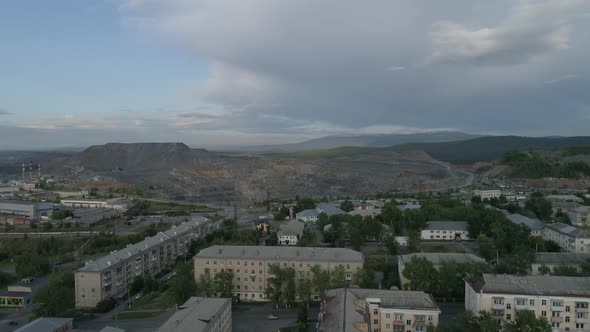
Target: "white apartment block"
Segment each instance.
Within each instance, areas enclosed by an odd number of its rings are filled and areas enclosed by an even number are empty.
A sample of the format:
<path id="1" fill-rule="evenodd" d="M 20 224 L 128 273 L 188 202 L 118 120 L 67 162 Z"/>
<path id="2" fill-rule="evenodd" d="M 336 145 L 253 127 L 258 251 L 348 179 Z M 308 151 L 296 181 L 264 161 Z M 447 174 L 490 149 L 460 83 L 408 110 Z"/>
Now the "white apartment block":
<path id="1" fill-rule="evenodd" d="M 579 206 L 581 207 L 574 208 L 568 211 L 568 216 L 572 224 L 576 226 L 590 226 L 590 206 Z"/>
<path id="2" fill-rule="evenodd" d="M 589 306 L 590 302 L 590 278 L 580 277 L 499 275 L 485 274 L 465 279 L 465 310 L 477 314 L 481 311 L 490 312 L 492 317 L 501 323 L 514 320 L 519 310 L 529 310 L 534 312 L 536 316 L 546 318 L 550 323 L 554 332 L 590 332 Z"/>
<path id="3" fill-rule="evenodd" d="M 173 227 L 171 229 L 117 251 L 111 253 L 96 260 L 87 262 L 84 266 L 75 272 L 75 303 L 77 308 L 93 308 L 102 300 L 120 298 L 126 296 L 130 286 L 137 277 L 152 278 L 165 269 L 173 267 L 177 258 L 187 254 L 191 241 L 217 228 L 216 224 L 209 223 L 208 218 L 198 217 L 192 220 Z"/>
<path id="4" fill-rule="evenodd" d="M 469 240 L 468 223 L 465 221 L 429 221 L 425 229 L 421 230 L 421 240 L 445 240 L 449 241 L 458 240 Z"/>
<path id="5" fill-rule="evenodd" d="M 547 240 L 551 240 L 559 244 L 563 251 L 571 252 L 572 253 L 585 254 L 590 253 L 590 232 L 562 223 L 552 223 L 548 224 L 545 224 L 542 235 L 543 239 Z"/>
<path id="6" fill-rule="evenodd" d="M 316 331 L 323 332 L 357 331 L 378 332 L 426 332 L 429 325 L 437 326 L 441 312 L 431 295 L 423 292 L 413 291 L 385 290 L 369 289 L 341 288 L 329 290 L 321 304 Z"/>
<path id="7" fill-rule="evenodd" d="M 192 297 L 177 308 L 175 312 L 156 332 L 178 332 L 182 331 L 201 332 L 232 332 L 232 323 L 231 298 L 214 298 Z"/>
<path id="8" fill-rule="evenodd" d="M 363 266 L 364 259 L 361 253 L 350 249 L 342 248 L 283 247 L 251 246 L 213 246 L 200 251 L 194 258 L 195 277 L 197 281 L 206 273 L 213 279 L 216 274 L 225 270 L 233 273 L 234 296 L 243 301 L 266 301 L 265 292 L 267 285 L 267 279 L 271 277 L 270 270 L 271 265 L 277 264 L 282 268 L 294 268 L 297 278 L 312 278 L 311 268 L 318 264 L 321 269 L 331 271 L 339 266 L 344 267 L 347 281 L 351 281 L 354 273 Z M 317 293 L 313 300 L 319 300 Z"/>
<path id="9" fill-rule="evenodd" d="M 488 200 L 495 198 L 500 198 L 502 194 L 502 190 L 474 190 L 473 192 L 473 196 L 477 196 L 481 198 L 483 200 L 487 199 Z"/>

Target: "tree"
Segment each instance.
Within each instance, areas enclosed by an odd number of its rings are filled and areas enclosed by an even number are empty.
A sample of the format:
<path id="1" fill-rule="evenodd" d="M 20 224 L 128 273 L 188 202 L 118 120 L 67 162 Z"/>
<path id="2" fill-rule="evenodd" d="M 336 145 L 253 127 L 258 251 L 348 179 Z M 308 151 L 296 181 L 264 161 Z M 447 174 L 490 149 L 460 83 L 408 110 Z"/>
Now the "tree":
<path id="1" fill-rule="evenodd" d="M 267 282 L 267 286 L 265 290 L 265 297 L 276 303 L 280 302 L 283 297 L 283 289 L 282 284 L 283 280 L 281 279 L 282 275 L 282 270 L 278 264 L 272 264 L 269 268 L 269 273 L 270 277 L 269 277 Z"/>
<path id="2" fill-rule="evenodd" d="M 361 268 L 363 269 L 359 269 L 355 275 L 355 285 L 357 285 L 361 288 L 374 289 L 376 289 L 378 286 L 375 275 L 375 271 L 371 269 L 367 268 Z"/>
<path id="3" fill-rule="evenodd" d="M 43 276 L 49 272 L 50 268 L 47 258 L 43 257 L 36 253 L 23 253 L 25 254 L 18 255 L 15 259 L 15 268 L 17 276 L 21 278 L 29 276 Z"/>
<path id="4" fill-rule="evenodd" d="M 234 232 L 235 232 L 237 228 L 237 224 L 236 220 L 232 219 L 224 219 L 222 223 L 221 227 L 223 234 L 223 239 L 227 241 L 232 240 L 234 236 Z"/>
<path id="5" fill-rule="evenodd" d="M 234 276 L 233 272 L 227 271 L 222 270 L 216 274 L 213 281 L 214 285 L 215 293 L 222 297 L 229 298 L 233 296 L 233 280 Z"/>
<path id="6" fill-rule="evenodd" d="M 311 302 L 312 298 L 312 282 L 309 280 L 305 278 L 301 278 L 297 279 L 297 295 L 298 299 L 307 305 Z"/>
<path id="7" fill-rule="evenodd" d="M 525 310 L 521 310 L 516 312 L 516 320 L 508 322 L 504 325 L 504 331 L 509 332 L 551 332 L 552 329 L 550 324 L 545 317 L 536 318 L 534 311 Z"/>
<path id="8" fill-rule="evenodd" d="M 319 265 L 315 265 L 311 268 L 312 276 L 312 282 L 315 287 L 318 291 L 319 295 L 322 297 L 324 296 L 326 291 L 330 286 L 330 272 L 327 270 L 322 270 Z"/>
<path id="9" fill-rule="evenodd" d="M 130 287 L 130 292 L 131 294 L 135 294 L 141 291 L 144 287 L 144 281 L 143 277 L 139 276 L 137 276 L 134 280 Z"/>
<path id="10" fill-rule="evenodd" d="M 349 212 L 353 210 L 354 208 L 354 206 L 352 202 L 348 200 L 344 200 L 340 205 L 340 209 L 346 212 Z"/>
<path id="11" fill-rule="evenodd" d="M 65 219 L 69 217 L 73 217 L 74 215 L 74 214 L 71 210 L 67 209 L 62 209 L 64 210 L 59 210 L 52 213 L 51 219 L 56 220 L 61 220 Z"/>
<path id="12" fill-rule="evenodd" d="M 298 307 L 297 324 L 297 331 L 300 332 L 306 332 L 307 330 L 308 313 L 308 309 L 307 305 L 303 304 L 302 304 Z"/>
<path id="13" fill-rule="evenodd" d="M 525 204 L 525 208 L 533 212 L 539 219 L 544 220 L 550 220 L 552 213 L 552 206 L 550 202 L 544 198 L 542 194 L 535 192 L 528 199 Z"/>
<path id="14" fill-rule="evenodd" d="M 283 269 L 282 273 L 283 291 L 283 301 L 288 304 L 292 305 L 296 302 L 297 290 L 295 276 L 296 272 L 292 267 L 288 267 Z"/>
<path id="15" fill-rule="evenodd" d="M 421 257 L 412 257 L 411 261 L 405 265 L 402 274 L 405 278 L 409 280 L 409 288 L 413 290 L 426 291 L 424 292 L 433 293 L 436 291 L 438 271 L 434 267 L 432 263 L 425 258 Z"/>
<path id="16" fill-rule="evenodd" d="M 347 287 L 346 273 L 344 267 L 342 266 L 336 266 L 338 267 L 334 268 L 331 274 L 330 283 L 330 287 L 333 288 L 342 288 Z"/>
<path id="17" fill-rule="evenodd" d="M 201 296 L 210 297 L 214 295 L 213 280 L 212 280 L 210 275 L 206 273 L 207 274 L 200 275 L 199 280 L 196 284 L 196 294 L 197 296 Z"/>
<path id="18" fill-rule="evenodd" d="M 295 213 L 295 214 L 304 210 L 313 209 L 317 208 L 316 207 L 315 201 L 311 198 L 301 198 L 299 199 L 298 199 L 296 204 L 293 208 L 293 213 Z"/>
<path id="19" fill-rule="evenodd" d="M 497 249 L 495 243 L 493 239 L 481 233 L 477 239 L 477 241 L 479 245 L 479 252 L 482 257 L 489 261 L 490 260 L 494 259 L 496 256 L 496 251 Z"/>
<path id="20" fill-rule="evenodd" d="M 196 285 L 194 277 L 194 273 L 190 263 L 177 263 L 177 274 L 174 281 L 172 288 L 172 292 L 176 303 L 181 304 L 185 302 L 192 296 L 196 295 Z"/>
<path id="21" fill-rule="evenodd" d="M 34 304 L 35 303 L 39 305 L 34 311 L 37 317 L 45 316 L 50 317 L 62 317 L 70 315 L 73 313 L 75 303 L 74 284 L 74 273 L 71 271 L 61 270 L 49 276 L 49 280 L 47 285 L 38 290 L 33 299 Z"/>

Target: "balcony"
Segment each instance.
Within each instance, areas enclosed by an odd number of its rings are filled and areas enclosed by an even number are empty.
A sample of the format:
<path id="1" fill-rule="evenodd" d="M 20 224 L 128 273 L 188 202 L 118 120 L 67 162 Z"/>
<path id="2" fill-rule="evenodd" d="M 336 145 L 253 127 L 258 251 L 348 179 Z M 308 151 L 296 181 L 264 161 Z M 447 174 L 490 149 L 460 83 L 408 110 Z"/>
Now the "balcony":
<path id="1" fill-rule="evenodd" d="M 563 322 L 563 317 L 551 317 L 550 320 L 553 323 L 559 323 Z"/>
<path id="2" fill-rule="evenodd" d="M 590 312 L 588 307 L 587 305 L 585 306 L 576 306 L 575 311 L 578 312 L 582 312 L 586 313 Z"/>
<path id="3" fill-rule="evenodd" d="M 552 303 L 551 310 L 553 311 L 557 311 L 561 312 L 565 310 L 564 309 L 563 303 L 559 304 Z"/>
<path id="4" fill-rule="evenodd" d="M 505 304 L 503 303 L 493 303 L 492 305 L 492 309 L 495 310 L 504 310 L 505 308 Z"/>

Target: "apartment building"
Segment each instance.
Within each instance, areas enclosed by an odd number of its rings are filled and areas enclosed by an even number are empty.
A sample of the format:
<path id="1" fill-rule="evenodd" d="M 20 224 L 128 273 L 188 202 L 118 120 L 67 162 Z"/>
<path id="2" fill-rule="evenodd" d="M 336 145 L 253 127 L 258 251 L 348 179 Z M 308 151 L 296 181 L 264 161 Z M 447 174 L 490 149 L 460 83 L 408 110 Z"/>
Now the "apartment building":
<path id="1" fill-rule="evenodd" d="M 474 190 L 473 192 L 473 196 L 477 196 L 481 198 L 481 200 L 485 200 L 485 199 L 489 200 L 494 198 L 498 198 L 502 195 L 502 191 L 500 190 Z"/>
<path id="2" fill-rule="evenodd" d="M 297 244 L 298 240 L 302 237 L 305 227 L 305 223 L 301 222 L 297 220 L 290 220 L 285 223 L 280 225 L 277 233 L 278 241 L 279 245 L 289 245 L 293 246 Z"/>
<path id="3" fill-rule="evenodd" d="M 491 313 L 492 317 L 501 323 L 514 320 L 519 310 L 530 310 L 538 317 L 546 318 L 550 323 L 554 331 L 559 332 L 572 331 L 585 332 L 590 330 L 589 306 L 590 300 L 590 278 L 580 277 L 545 276 L 525 276 L 485 274 L 465 279 L 465 309 L 475 314 L 484 311 Z"/>
<path id="4" fill-rule="evenodd" d="M 241 300 L 254 301 L 266 301 L 265 292 L 267 285 L 267 280 L 271 275 L 269 270 L 272 264 L 277 264 L 282 268 L 292 267 L 296 272 L 296 277 L 312 278 L 311 268 L 318 264 L 323 270 L 332 270 L 341 265 L 345 270 L 347 280 L 351 281 L 354 273 L 363 266 L 364 259 L 361 253 L 350 249 L 342 248 L 283 247 L 249 246 L 213 246 L 202 250 L 194 258 L 195 279 L 199 280 L 201 276 L 208 274 L 213 278 L 215 274 L 224 270 L 234 273 L 234 296 Z M 316 294 L 313 299 L 320 300 Z"/>
<path id="5" fill-rule="evenodd" d="M 421 230 L 421 240 L 469 240 L 468 223 L 465 221 L 429 221 L 425 229 Z"/>
<path id="6" fill-rule="evenodd" d="M 581 270 L 581 263 L 590 262 L 590 253 L 584 254 L 579 254 L 564 252 L 538 252 L 533 263 L 531 265 L 531 275 L 542 275 L 545 269 L 552 271 L 559 267 L 566 267 L 575 268 L 579 273 Z"/>
<path id="7" fill-rule="evenodd" d="M 410 253 L 412 254 L 400 255 L 398 257 L 398 273 L 400 281 L 400 285 L 405 289 L 409 286 L 409 280 L 403 276 L 403 272 L 407 264 L 411 262 L 415 258 L 421 258 L 425 259 L 433 264 L 434 268 L 438 269 L 441 266 L 446 262 L 454 262 L 459 264 L 474 263 L 479 263 L 484 264 L 487 262 L 482 258 L 472 254 L 462 253 Z"/>
<path id="8" fill-rule="evenodd" d="M 441 312 L 431 295 L 423 292 L 415 291 L 383 290 L 369 289 L 340 288 L 329 290 L 322 302 L 316 331 L 323 332 L 357 331 L 378 332 L 418 332 L 427 331 L 428 325 L 437 326 Z"/>
<path id="9" fill-rule="evenodd" d="M 137 277 L 152 278 L 165 269 L 172 267 L 175 263 L 176 258 L 187 254 L 191 241 L 215 229 L 217 224 L 209 223 L 208 218 L 198 217 L 174 227 L 167 231 L 161 232 L 154 236 L 120 250 L 113 252 L 94 261 L 89 261 L 75 273 L 75 295 L 77 308 L 88 308 L 95 307 L 97 303 L 103 300 L 113 298 L 120 298 L 126 295 L 130 286 Z"/>
<path id="10" fill-rule="evenodd" d="M 176 332 L 180 331 L 203 332 L 232 332 L 232 323 L 231 298 L 214 298 L 192 297 L 179 307 L 176 312 L 156 331 L 161 332 Z"/>
<path id="11" fill-rule="evenodd" d="M 504 212 L 508 220 L 515 224 L 519 225 L 523 225 L 527 227 L 530 231 L 530 236 L 542 236 L 543 224 L 537 219 L 533 219 L 520 214 L 510 214 L 505 211 Z"/>
<path id="12" fill-rule="evenodd" d="M 574 208 L 568 211 L 568 216 L 572 224 L 572 225 L 579 226 L 590 226 L 590 206 L 579 206 L 581 207 Z"/>
<path id="13" fill-rule="evenodd" d="M 545 224 L 542 235 L 543 239 L 547 240 L 551 240 L 559 244 L 563 251 L 582 254 L 590 253 L 590 232 L 577 228 L 573 226 L 561 223 L 552 223 L 548 224 Z"/>

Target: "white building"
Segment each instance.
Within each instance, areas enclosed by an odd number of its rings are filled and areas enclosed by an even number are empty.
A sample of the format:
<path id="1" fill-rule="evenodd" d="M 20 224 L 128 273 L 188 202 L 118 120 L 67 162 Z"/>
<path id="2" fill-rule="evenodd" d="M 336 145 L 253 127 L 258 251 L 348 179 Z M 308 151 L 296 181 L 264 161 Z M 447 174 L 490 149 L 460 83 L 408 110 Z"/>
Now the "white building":
<path id="1" fill-rule="evenodd" d="M 531 265 L 531 275 L 539 275 L 543 274 L 544 269 L 548 269 L 552 272 L 559 267 L 568 267 L 575 268 L 579 272 L 581 272 L 581 268 L 580 264 L 587 262 L 590 262 L 590 253 L 586 254 L 577 254 L 565 252 L 541 252 L 537 253 L 534 261 Z"/>
<path id="2" fill-rule="evenodd" d="M 483 200 L 489 200 L 494 198 L 498 198 L 502 195 L 502 191 L 500 190 L 474 190 L 473 192 L 473 196 L 477 196 L 481 198 Z"/>
<path id="3" fill-rule="evenodd" d="M 125 210 L 128 208 L 127 203 L 119 199 L 100 200 L 84 199 L 63 199 L 59 202 L 65 207 L 76 208 L 103 208 L 121 210 Z"/>
<path id="4" fill-rule="evenodd" d="M 287 245 L 292 246 L 296 245 L 299 240 L 303 234 L 305 226 L 305 223 L 295 220 L 291 220 L 286 223 L 279 226 L 279 229 L 277 233 L 278 241 L 279 245 Z"/>
<path id="5" fill-rule="evenodd" d="M 305 223 L 315 224 L 317 222 L 320 212 L 319 212 L 315 209 L 307 209 L 309 210 L 304 210 L 297 213 L 296 214 L 296 220 L 298 220 Z"/>
<path id="6" fill-rule="evenodd" d="M 426 331 L 429 325 L 437 327 L 441 311 L 431 295 L 423 292 L 415 291 L 384 290 L 349 288 L 340 288 L 329 290 L 321 304 L 316 332 L 328 332 L 355 331 L 382 332 L 415 331 L 419 332 Z"/>
<path id="7" fill-rule="evenodd" d="M 518 310 L 530 310 L 538 317 L 547 318 L 555 332 L 575 331 L 585 332 L 590 330 L 589 304 L 590 300 L 590 278 L 582 277 L 538 276 L 525 276 L 485 274 L 465 279 L 465 310 L 477 314 L 481 311 L 490 312 L 492 317 L 501 323 L 514 320 Z"/>
<path id="8" fill-rule="evenodd" d="M 468 230 L 468 223 L 465 221 L 429 221 L 426 228 L 421 231 L 421 240 L 467 240 L 469 239 Z"/>
<path id="9" fill-rule="evenodd" d="M 547 240 L 551 240 L 559 244 L 563 251 L 583 254 L 590 253 L 590 232 L 562 223 L 551 223 L 549 224 L 545 224 L 542 235 L 543 239 Z"/>
<path id="10" fill-rule="evenodd" d="M 568 212 L 568 216 L 572 224 L 576 226 L 590 226 L 590 206 L 581 206 L 569 210 Z"/>

